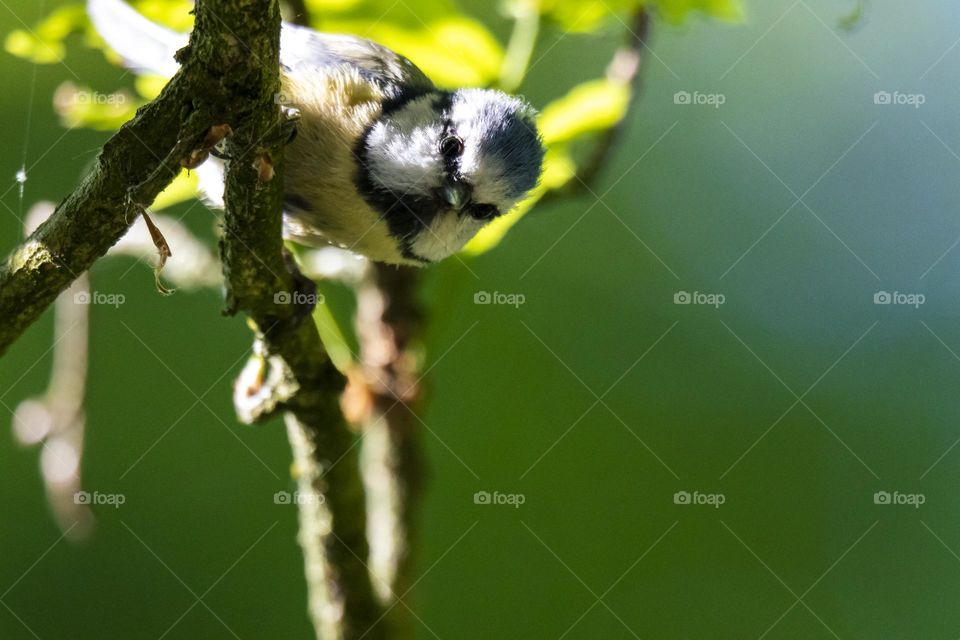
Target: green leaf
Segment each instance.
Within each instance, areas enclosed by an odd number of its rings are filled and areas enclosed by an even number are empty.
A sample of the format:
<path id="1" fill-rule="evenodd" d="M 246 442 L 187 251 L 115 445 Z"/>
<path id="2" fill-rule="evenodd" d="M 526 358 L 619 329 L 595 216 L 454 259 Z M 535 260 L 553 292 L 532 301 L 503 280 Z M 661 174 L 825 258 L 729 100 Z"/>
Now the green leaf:
<path id="1" fill-rule="evenodd" d="M 540 130 L 547 145 L 567 142 L 586 133 L 604 130 L 614 125 L 625 116 L 630 97 L 630 88 L 621 83 L 613 82 L 606 79 L 597 79 L 577 85 L 564 96 L 550 103 L 543 109 L 539 121 Z"/>
<path id="2" fill-rule="evenodd" d="M 171 184 L 159 194 L 150 207 L 151 211 L 159 211 L 192 199 L 196 198 L 198 193 L 198 178 L 196 173 L 183 169 Z"/>
<path id="3" fill-rule="evenodd" d="M 8 53 L 31 61 L 38 64 L 47 64 L 61 62 L 66 52 L 63 42 L 68 35 L 85 30 L 88 23 L 83 5 L 79 3 L 72 3 L 55 9 L 32 29 L 17 29 L 7 35 L 4 42 L 4 48 Z"/>
<path id="4" fill-rule="evenodd" d="M 169 81 L 169 79 L 162 76 L 152 75 L 140 75 L 135 78 L 134 85 L 139 95 L 148 100 L 152 100 L 157 97 Z"/>
<path id="5" fill-rule="evenodd" d="M 85 127 L 101 131 L 110 131 L 118 128 L 133 116 L 136 110 L 142 103 L 127 92 L 101 93 L 84 86 L 78 86 L 70 82 L 63 82 L 54 93 L 54 107 L 64 125 L 70 128 Z"/>
<path id="6" fill-rule="evenodd" d="M 540 4 L 542 12 L 566 31 L 576 33 L 587 33 L 595 31 L 602 27 L 606 21 L 616 15 L 625 14 L 633 10 L 642 3 L 637 0 L 543 0 Z"/>
<path id="7" fill-rule="evenodd" d="M 691 13 L 700 12 L 717 19 L 734 22 L 742 21 L 744 14 L 741 0 L 649 0 L 645 2 L 641 0 L 544 0 L 540 3 L 541 11 L 566 31 L 577 33 L 587 33 L 597 31 L 612 19 L 622 23 L 625 16 L 635 11 L 645 4 L 655 9 L 660 17 L 668 21 L 676 23 L 686 20 Z M 527 0 L 514 0 L 518 2 Z"/>
<path id="8" fill-rule="evenodd" d="M 693 12 L 701 12 L 711 17 L 730 22 L 741 22 L 744 18 L 744 11 L 741 0 L 655 0 L 655 4 L 659 10 L 660 15 L 665 19 L 672 22 L 682 22 Z"/>
<path id="9" fill-rule="evenodd" d="M 338 323 L 330 308 L 325 303 L 317 304 L 313 312 L 313 318 L 322 342 L 335 367 L 344 374 L 354 365 L 352 352 L 344 332 Z"/>
<path id="10" fill-rule="evenodd" d="M 450 0 L 305 0 L 305 4 L 313 17 L 313 26 L 321 31 L 336 32 L 332 24 L 341 21 L 365 22 L 368 28 L 380 23 L 385 23 L 412 28 L 418 28 L 440 18 L 462 15 Z M 363 31 L 348 31 L 360 35 L 365 35 Z"/>
<path id="11" fill-rule="evenodd" d="M 372 22 L 368 20 L 358 21 L 324 21 L 324 28 L 332 32 L 356 34 L 373 40 L 407 57 L 440 87 L 482 86 L 492 84 L 499 76 L 504 53 L 500 44 L 480 22 L 461 15 L 450 15 L 409 26 L 386 20 Z"/>
<path id="12" fill-rule="evenodd" d="M 350 12 L 362 4 L 364 0 L 306 0 L 305 4 L 308 9 L 314 15 L 330 15 Z"/>
<path id="13" fill-rule="evenodd" d="M 133 3 L 135 7 L 139 12 L 152 21 L 166 26 L 176 31 L 183 32 L 189 32 L 193 28 L 194 17 L 192 12 L 194 3 L 190 0 L 140 0 Z"/>

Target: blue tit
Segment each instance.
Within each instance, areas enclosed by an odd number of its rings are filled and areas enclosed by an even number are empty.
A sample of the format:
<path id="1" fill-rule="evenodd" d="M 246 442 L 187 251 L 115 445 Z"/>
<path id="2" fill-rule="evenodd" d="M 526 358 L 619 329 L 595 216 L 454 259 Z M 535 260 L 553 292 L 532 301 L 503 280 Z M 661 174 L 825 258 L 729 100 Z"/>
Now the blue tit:
<path id="1" fill-rule="evenodd" d="M 335 245 L 384 263 L 422 266 L 456 253 L 487 223 L 511 210 L 538 182 L 545 152 L 535 124 L 535 111 L 524 101 L 495 90 L 467 88 L 450 92 L 438 89 L 412 62 L 379 44 L 354 36 L 325 34 L 286 23 L 281 30 L 281 102 L 300 111 L 297 135 L 286 150 L 284 198 L 284 236 L 310 246 Z M 188 37 L 152 23 L 121 0 L 88 0 L 88 13 L 103 39 L 136 71 L 171 76 L 178 70 L 173 53 L 186 44 Z M 196 169 L 206 200 L 214 207 L 223 207 L 223 162 L 212 158 Z"/>

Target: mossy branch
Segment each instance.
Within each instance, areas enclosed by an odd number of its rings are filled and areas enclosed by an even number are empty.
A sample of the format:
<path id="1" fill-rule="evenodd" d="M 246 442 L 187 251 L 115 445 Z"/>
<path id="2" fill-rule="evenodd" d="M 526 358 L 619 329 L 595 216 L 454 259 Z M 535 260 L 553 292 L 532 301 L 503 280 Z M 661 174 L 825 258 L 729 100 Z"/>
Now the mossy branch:
<path id="1" fill-rule="evenodd" d="M 221 123 L 241 121 L 249 112 L 246 89 L 250 75 L 262 73 L 257 60 L 243 53 L 241 42 L 253 40 L 264 33 L 264 13 L 251 10 L 259 3 L 251 0 L 206 0 L 197 4 L 198 23 L 187 46 L 177 54 L 183 66 L 157 99 L 146 105 L 106 143 L 93 168 L 76 189 L 58 205 L 53 215 L 12 252 L 0 269 L 0 356 L 51 305 L 55 298 L 123 236 L 139 213 L 171 182 L 190 153 L 200 145 L 210 127 Z M 234 12 L 245 17 L 241 22 L 228 17 Z"/>
<path id="2" fill-rule="evenodd" d="M 284 253 L 282 237 L 282 193 L 283 146 L 288 139 L 287 118 L 274 99 L 279 93 L 279 44 L 280 14 L 277 0 L 257 0 L 254 7 L 231 7 L 231 20 L 255 19 L 264 21 L 261 37 L 251 39 L 243 54 L 257 62 L 243 78 L 249 115 L 235 124 L 226 145 L 227 158 L 224 225 L 221 252 L 226 282 L 228 313 L 246 312 L 257 334 L 256 358 L 271 374 L 251 383 L 242 375 L 235 395 L 240 415 L 258 419 L 283 411 L 294 456 L 300 518 L 300 543 L 304 551 L 310 613 L 319 639 L 328 640 L 382 639 L 382 609 L 376 602 L 365 562 L 368 552 L 365 527 L 364 493 L 354 444 L 356 437 L 347 427 L 338 402 L 346 381 L 329 360 L 314 323 L 303 308 L 310 300 L 299 300 L 304 284 L 290 256 Z M 246 405 L 245 393 L 262 407 L 252 409 Z"/>
<path id="3" fill-rule="evenodd" d="M 259 355 L 280 373 L 270 410 L 259 413 L 258 418 L 281 409 L 285 414 L 295 458 L 300 494 L 301 543 L 304 548 L 311 615 L 319 638 L 337 640 L 385 637 L 377 625 L 383 610 L 376 604 L 367 569 L 363 488 L 353 447 L 354 437 L 347 428 L 337 402 L 345 382 L 328 360 L 314 325 L 294 305 L 277 303 L 278 294 L 293 292 L 297 286 L 282 253 L 281 217 L 283 116 L 273 98 L 279 92 L 279 46 L 280 14 L 277 0 L 198 0 L 195 7 L 196 23 L 187 46 L 176 55 L 182 67 L 156 100 L 145 106 L 106 143 L 92 171 L 43 224 L 10 254 L 0 271 L 0 356 L 78 276 L 82 275 L 115 244 L 184 166 L 202 158 L 213 139 L 227 134 L 227 154 L 225 231 L 221 246 L 230 312 L 245 311 L 257 329 Z"/>

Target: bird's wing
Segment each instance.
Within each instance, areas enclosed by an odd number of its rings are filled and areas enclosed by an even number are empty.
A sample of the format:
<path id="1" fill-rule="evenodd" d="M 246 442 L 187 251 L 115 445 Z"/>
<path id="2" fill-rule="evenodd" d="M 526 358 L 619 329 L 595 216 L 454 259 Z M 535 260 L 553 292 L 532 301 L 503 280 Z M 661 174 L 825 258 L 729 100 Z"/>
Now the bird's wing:
<path id="1" fill-rule="evenodd" d="M 398 97 L 403 93 L 432 90 L 433 84 L 412 62 L 387 48 L 360 37 L 345 35 L 324 34 L 305 27 L 284 23 L 281 33 L 281 64 L 292 73 L 308 72 L 314 69 L 322 72 L 345 67 L 355 69 L 367 81 L 377 84 L 387 95 Z M 88 0 L 87 9 L 94 26 L 110 47 L 122 57 L 126 66 L 136 71 L 171 77 L 179 69 L 174 57 L 175 52 L 187 44 L 188 35 L 176 32 L 151 22 L 122 0 Z"/>
<path id="2" fill-rule="evenodd" d="M 401 94 L 433 90 L 434 85 L 416 65 L 406 58 L 385 47 L 366 39 L 354 36 L 320 33 L 312 29 L 284 23 L 281 35 L 281 64 L 289 71 L 295 73 L 346 67 L 354 69 L 367 81 L 376 84 L 389 96 L 398 98 Z"/>
<path id="3" fill-rule="evenodd" d="M 187 44 L 188 35 L 175 32 L 150 21 L 122 0 L 88 0 L 87 11 L 97 31 L 110 47 L 123 58 L 125 66 L 139 72 L 171 77 L 175 74 L 179 66 L 174 57 L 175 52 Z"/>

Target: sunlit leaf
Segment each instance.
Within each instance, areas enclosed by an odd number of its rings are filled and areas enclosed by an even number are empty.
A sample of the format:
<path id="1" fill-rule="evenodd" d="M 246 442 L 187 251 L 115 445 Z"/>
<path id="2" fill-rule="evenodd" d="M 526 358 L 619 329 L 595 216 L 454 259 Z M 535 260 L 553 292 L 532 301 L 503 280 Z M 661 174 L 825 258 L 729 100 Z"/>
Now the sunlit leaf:
<path id="1" fill-rule="evenodd" d="M 416 24 L 410 27 L 384 20 L 379 22 L 363 21 L 330 21 L 324 25 L 332 31 L 357 34 L 369 38 L 394 50 L 409 58 L 440 87 L 484 86 L 491 83 L 498 77 L 504 52 L 500 44 L 481 23 L 463 16 L 450 16 Z"/>
<path id="2" fill-rule="evenodd" d="M 353 365 L 353 356 L 348 342 L 344 333 L 330 309 L 326 304 L 316 304 L 313 314 L 313 318 L 325 348 L 333 363 L 341 372 L 345 372 Z"/>
<path id="3" fill-rule="evenodd" d="M 627 110 L 631 89 L 621 83 L 614 82 L 604 79 L 599 79 L 583 83 L 573 88 L 564 96 L 548 104 L 542 111 L 539 124 L 545 142 L 549 145 L 568 141 L 585 133 L 603 130 L 612 126 L 622 119 Z"/>
<path id="4" fill-rule="evenodd" d="M 48 64 L 61 61 L 65 54 L 65 47 L 60 42 L 47 42 L 24 30 L 15 30 L 7 35 L 4 42 L 4 50 L 15 56 L 26 59 L 38 64 Z"/>
<path id="5" fill-rule="evenodd" d="M 150 208 L 154 211 L 159 211 L 192 199 L 197 197 L 198 189 L 198 178 L 196 173 L 183 170 L 166 189 L 159 194 Z"/>
<path id="6" fill-rule="evenodd" d="M 304 0 L 313 18 L 314 26 L 323 31 L 349 33 L 370 37 L 365 31 L 345 30 L 336 28 L 336 22 L 347 21 L 365 24 L 367 30 L 380 23 L 391 24 L 407 28 L 419 28 L 435 20 L 447 17 L 462 15 L 451 0 Z"/>
<path id="7" fill-rule="evenodd" d="M 142 76 L 137 76 L 134 83 L 137 93 L 147 100 L 151 100 L 157 97 L 169 81 L 169 79 L 162 76 L 150 75 L 144 75 Z"/>
<path id="8" fill-rule="evenodd" d="M 105 131 L 117 129 L 134 115 L 137 107 L 142 103 L 126 92 L 102 93 L 83 86 L 77 86 L 70 82 L 64 82 L 57 89 L 54 95 L 54 107 L 66 127 L 84 127 Z"/>
<path id="9" fill-rule="evenodd" d="M 609 21 L 622 22 L 628 14 L 644 4 L 643 0 L 541 0 L 541 11 L 556 22 L 564 29 L 571 32 L 584 33 L 596 31 Z M 693 12 L 700 12 L 717 19 L 734 22 L 742 20 L 744 15 L 741 0 L 649 0 L 645 3 L 656 11 L 659 17 L 671 22 L 682 22 Z"/>
<path id="10" fill-rule="evenodd" d="M 87 20 L 83 4 L 73 3 L 55 9 L 34 27 L 29 29 L 18 29 L 8 34 L 4 43 L 4 49 L 13 55 L 27 59 L 39 64 L 59 63 L 65 55 L 64 39 L 72 33 L 85 30 Z"/>
<path id="11" fill-rule="evenodd" d="M 576 172 L 576 166 L 574 161 L 568 150 L 562 147 L 548 149 L 548 150 L 545 158 L 544 171 L 541 179 L 540 186 L 547 190 L 557 189 L 563 186 L 572 179 Z"/>
<path id="12" fill-rule="evenodd" d="M 546 16 L 557 22 L 560 27 L 567 31 L 577 33 L 585 33 L 595 31 L 608 19 L 620 14 L 625 14 L 633 9 L 640 3 L 636 0 L 542 0 L 541 9 Z"/>
<path id="13" fill-rule="evenodd" d="M 187 32 L 192 29 L 194 18 L 192 12 L 194 3 L 190 0 L 139 0 L 133 3 L 136 9 L 142 14 L 153 21 L 166 26 L 176 31 Z"/>
<path id="14" fill-rule="evenodd" d="M 744 20 L 744 11 L 741 0 L 656 0 L 651 3 L 656 5 L 661 16 L 667 20 L 674 22 L 679 22 L 687 18 L 690 13 L 696 11 L 717 19 L 732 22 L 738 22 Z"/>
<path id="15" fill-rule="evenodd" d="M 315 15 L 328 15 L 347 12 L 352 10 L 363 4 L 364 0 L 305 0 L 305 5 L 310 12 Z"/>

